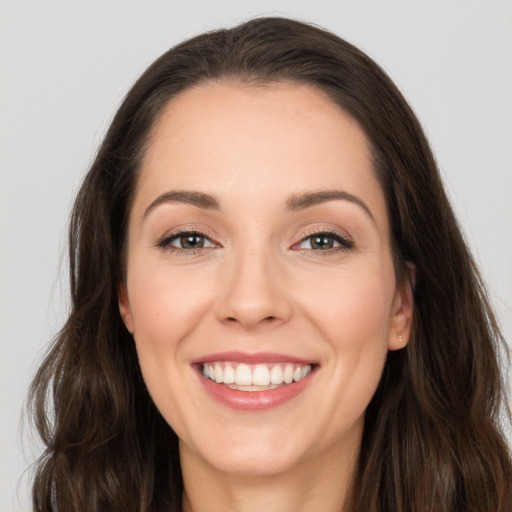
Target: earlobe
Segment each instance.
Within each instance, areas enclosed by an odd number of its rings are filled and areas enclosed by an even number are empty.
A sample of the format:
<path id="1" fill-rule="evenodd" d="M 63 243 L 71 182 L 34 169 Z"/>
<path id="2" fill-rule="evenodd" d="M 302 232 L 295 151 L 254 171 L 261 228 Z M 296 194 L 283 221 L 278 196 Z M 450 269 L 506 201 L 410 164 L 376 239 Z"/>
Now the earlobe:
<path id="1" fill-rule="evenodd" d="M 415 279 L 415 266 L 409 263 L 407 265 L 408 275 L 397 288 L 395 295 L 393 307 L 393 316 L 391 321 L 388 345 L 388 350 L 399 350 L 404 348 L 408 343 L 410 337 L 413 319 L 414 309 L 413 290 Z"/>
<path id="2" fill-rule="evenodd" d="M 132 334 L 134 333 L 134 328 L 132 314 L 125 283 L 120 283 L 118 290 L 118 304 L 121 316 L 124 323 L 128 331 Z"/>

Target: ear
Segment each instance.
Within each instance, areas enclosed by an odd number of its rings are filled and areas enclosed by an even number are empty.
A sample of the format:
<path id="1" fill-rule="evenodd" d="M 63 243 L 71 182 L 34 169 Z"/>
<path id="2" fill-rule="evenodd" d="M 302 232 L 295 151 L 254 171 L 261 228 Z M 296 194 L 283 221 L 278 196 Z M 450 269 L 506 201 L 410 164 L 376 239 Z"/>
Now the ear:
<path id="1" fill-rule="evenodd" d="M 388 350 L 398 350 L 404 348 L 407 344 L 409 340 L 411 332 L 414 310 L 413 290 L 414 286 L 416 269 L 412 263 L 407 263 L 407 274 L 398 285 L 394 297 L 392 309 L 392 316 L 390 326 L 388 345 Z"/>
<path id="2" fill-rule="evenodd" d="M 123 281 L 119 286 L 118 291 L 118 304 L 121 316 L 126 327 L 128 331 L 132 334 L 134 333 L 134 327 L 132 314 L 127 292 L 126 285 Z"/>

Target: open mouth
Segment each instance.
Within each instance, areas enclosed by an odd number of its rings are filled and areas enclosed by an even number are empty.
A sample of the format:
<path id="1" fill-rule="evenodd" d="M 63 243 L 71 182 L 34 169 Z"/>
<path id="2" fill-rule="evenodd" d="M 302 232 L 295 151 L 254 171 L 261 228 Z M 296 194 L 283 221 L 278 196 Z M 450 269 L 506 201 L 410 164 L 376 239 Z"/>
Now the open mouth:
<path id="1" fill-rule="evenodd" d="M 318 372 L 320 364 L 315 361 L 301 358 L 291 355 L 268 352 L 251 353 L 232 351 L 205 355 L 190 362 L 203 388 L 214 401 L 237 411 L 248 412 L 261 412 L 273 409 L 301 396 L 315 379 L 314 377 Z"/>
<path id="2" fill-rule="evenodd" d="M 300 381 L 304 379 L 314 370 L 317 365 L 311 364 L 284 363 L 254 364 L 240 363 L 229 361 L 212 362 L 199 364 L 199 369 L 204 377 L 215 383 L 223 385 L 231 389 L 243 391 L 256 392 L 266 391 L 289 385 Z"/>

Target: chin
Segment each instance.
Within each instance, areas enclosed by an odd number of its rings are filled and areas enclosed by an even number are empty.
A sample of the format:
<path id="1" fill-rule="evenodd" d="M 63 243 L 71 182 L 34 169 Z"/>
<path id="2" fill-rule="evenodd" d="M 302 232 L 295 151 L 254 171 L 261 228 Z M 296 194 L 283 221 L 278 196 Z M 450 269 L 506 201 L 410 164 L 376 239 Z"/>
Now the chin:
<path id="1" fill-rule="evenodd" d="M 256 436 L 245 432 L 238 435 L 229 434 L 223 437 L 217 436 L 209 438 L 206 442 L 193 443 L 195 448 L 191 448 L 199 458 L 218 471 L 229 474 L 243 476 L 268 476 L 284 473 L 299 465 L 305 455 L 306 447 L 300 437 L 292 438 L 288 437 L 288 441 L 284 443 L 282 432 L 277 435 L 275 431 L 269 436 L 265 436 L 260 432 Z M 181 450 L 188 450 L 189 446 L 182 441 L 180 444 Z M 215 438 L 215 443 L 209 440 Z"/>
<path id="2" fill-rule="evenodd" d="M 225 454 L 224 456 L 213 457 L 213 460 L 208 461 L 215 469 L 224 473 L 240 476 L 260 477 L 271 476 L 285 473 L 298 466 L 298 461 L 296 457 L 280 453 L 273 452 L 269 450 L 258 450 L 256 446 L 254 450 L 242 450 L 241 452 Z"/>

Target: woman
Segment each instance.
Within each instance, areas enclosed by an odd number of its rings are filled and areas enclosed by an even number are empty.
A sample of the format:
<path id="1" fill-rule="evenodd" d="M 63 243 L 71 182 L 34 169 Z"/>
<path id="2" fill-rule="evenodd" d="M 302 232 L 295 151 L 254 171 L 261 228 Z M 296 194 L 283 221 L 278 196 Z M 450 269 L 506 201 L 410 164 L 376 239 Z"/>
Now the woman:
<path id="1" fill-rule="evenodd" d="M 269 18 L 198 36 L 168 51 L 141 76 L 121 106 L 76 199 L 70 229 L 72 313 L 33 382 L 32 399 L 39 430 L 47 448 L 38 466 L 33 488 L 34 510 L 191 510 L 500 511 L 512 510 L 512 470 L 510 454 L 500 427 L 500 413 L 506 408 L 497 355 L 504 345 L 473 261 L 462 238 L 419 123 L 399 92 L 379 67 L 355 47 L 321 29 L 290 20 Z"/>

